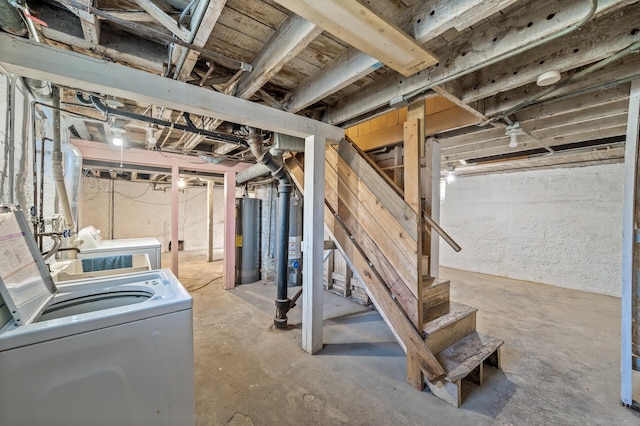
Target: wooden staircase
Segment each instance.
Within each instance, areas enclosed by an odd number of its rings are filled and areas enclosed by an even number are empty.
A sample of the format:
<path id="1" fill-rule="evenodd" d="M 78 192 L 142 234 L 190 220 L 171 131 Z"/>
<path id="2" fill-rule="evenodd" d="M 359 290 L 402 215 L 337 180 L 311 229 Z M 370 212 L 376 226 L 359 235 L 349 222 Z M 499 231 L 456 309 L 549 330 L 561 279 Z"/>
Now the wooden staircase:
<path id="1" fill-rule="evenodd" d="M 421 275 L 422 252 L 419 248 L 422 219 L 383 177 L 377 168 L 350 141 L 342 140 L 337 147 L 327 146 L 325 167 L 325 229 L 367 290 L 378 310 L 407 354 L 407 380 L 420 390 L 426 385 L 433 394 L 457 407 L 461 404 L 463 378 L 481 385 L 484 363 L 499 369 L 501 341 L 476 332 L 476 308 L 450 301 L 450 282 Z M 286 159 L 285 164 L 300 191 L 304 193 L 304 175 L 302 155 Z M 417 366 L 426 380 L 411 371 Z"/>

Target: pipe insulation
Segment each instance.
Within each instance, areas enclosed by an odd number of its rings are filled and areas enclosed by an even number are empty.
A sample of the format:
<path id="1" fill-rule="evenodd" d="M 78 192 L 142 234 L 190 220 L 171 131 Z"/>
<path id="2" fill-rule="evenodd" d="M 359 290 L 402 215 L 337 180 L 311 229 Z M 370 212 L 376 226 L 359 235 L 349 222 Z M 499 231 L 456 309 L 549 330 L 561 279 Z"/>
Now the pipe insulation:
<path id="1" fill-rule="evenodd" d="M 247 140 L 252 152 L 261 164 L 263 164 L 271 173 L 273 177 L 279 181 L 278 189 L 279 197 L 279 225 L 277 239 L 277 291 L 275 303 L 276 307 L 276 312 L 274 320 L 274 326 L 279 329 L 285 329 L 287 326 L 287 313 L 293 305 L 287 295 L 288 285 L 287 273 L 288 271 L 288 250 L 290 195 L 292 190 L 292 185 L 288 175 L 282 163 L 278 163 L 269 151 L 264 151 L 262 147 L 262 140 L 260 134 L 253 128 L 249 128 L 249 134 Z"/>
<path id="2" fill-rule="evenodd" d="M 63 160 L 61 144 L 61 127 L 60 100 L 60 88 L 55 85 L 52 89 L 52 96 L 54 108 L 53 113 L 53 134 L 52 167 L 56 190 L 62 210 L 66 225 L 71 231 L 71 240 L 73 245 L 76 235 L 76 228 L 73 214 L 65 184 L 63 169 Z M 71 258 L 75 257 L 77 253 L 73 249 L 69 253 Z"/>
<path id="3" fill-rule="evenodd" d="M 212 138 L 225 143 L 240 145 L 247 147 L 248 145 L 244 139 L 225 133 L 215 132 L 197 128 L 190 119 L 187 113 L 184 118 L 187 125 L 180 124 L 139 114 L 112 108 L 103 103 L 98 97 L 91 95 L 89 100 L 85 99 L 82 93 L 78 92 L 76 97 L 79 102 L 85 105 L 92 105 L 101 112 L 106 115 L 110 115 L 122 117 L 170 128 L 174 128 L 179 130 Z"/>

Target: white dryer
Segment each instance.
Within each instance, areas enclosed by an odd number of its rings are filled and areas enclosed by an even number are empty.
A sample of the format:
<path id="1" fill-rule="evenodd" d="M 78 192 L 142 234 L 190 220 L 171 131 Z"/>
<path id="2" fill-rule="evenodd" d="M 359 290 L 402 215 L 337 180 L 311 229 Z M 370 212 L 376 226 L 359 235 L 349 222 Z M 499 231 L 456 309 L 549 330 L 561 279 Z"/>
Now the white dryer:
<path id="1" fill-rule="evenodd" d="M 31 236 L 28 224 L 21 212 L 4 208 L 0 216 L 0 357 L 0 425 L 189 425 L 195 423 L 193 359 L 192 301 L 189 294 L 169 270 L 159 270 L 101 279 L 86 280 L 55 286 Z"/>
<path id="2" fill-rule="evenodd" d="M 101 231 L 92 226 L 83 228 L 78 232 L 78 236 L 83 242 L 79 248 L 78 259 L 82 259 L 99 257 L 125 255 L 147 254 L 149 258 L 151 269 L 161 269 L 161 244 L 156 238 L 135 238 L 121 239 L 103 240 L 101 236 Z"/>

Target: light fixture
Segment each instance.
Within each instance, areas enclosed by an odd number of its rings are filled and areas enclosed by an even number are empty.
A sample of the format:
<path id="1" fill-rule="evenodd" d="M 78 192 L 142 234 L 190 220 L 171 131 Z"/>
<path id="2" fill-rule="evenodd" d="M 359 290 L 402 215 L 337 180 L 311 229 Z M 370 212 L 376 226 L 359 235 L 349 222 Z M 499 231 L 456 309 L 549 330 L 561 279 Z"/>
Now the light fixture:
<path id="1" fill-rule="evenodd" d="M 508 146 L 511 148 L 516 148 L 518 145 L 518 135 L 523 133 L 519 121 L 515 121 L 506 127 L 505 135 L 510 137 L 510 141 Z"/>
<path id="2" fill-rule="evenodd" d="M 186 184 L 185 180 L 182 178 L 180 178 L 177 184 L 178 187 L 182 189 L 183 188 L 185 188 Z"/>
<path id="3" fill-rule="evenodd" d="M 124 134 L 126 133 L 124 120 L 114 119 L 111 123 L 110 128 L 112 139 L 112 143 L 117 146 L 122 146 L 124 141 Z"/>
<path id="4" fill-rule="evenodd" d="M 147 149 L 152 149 L 156 146 L 157 142 L 157 140 L 154 134 L 156 130 L 150 127 L 145 127 L 146 137 Z"/>
<path id="5" fill-rule="evenodd" d="M 455 169 L 456 169 L 454 165 L 450 163 L 448 163 L 445 169 L 447 173 L 446 178 L 445 178 L 447 183 L 449 184 L 455 181 L 456 180 Z"/>
<path id="6" fill-rule="evenodd" d="M 538 86 L 549 86 L 554 84 L 560 81 L 561 77 L 560 73 L 556 70 L 551 70 L 553 71 L 548 71 L 543 73 L 539 75 L 536 82 Z"/>

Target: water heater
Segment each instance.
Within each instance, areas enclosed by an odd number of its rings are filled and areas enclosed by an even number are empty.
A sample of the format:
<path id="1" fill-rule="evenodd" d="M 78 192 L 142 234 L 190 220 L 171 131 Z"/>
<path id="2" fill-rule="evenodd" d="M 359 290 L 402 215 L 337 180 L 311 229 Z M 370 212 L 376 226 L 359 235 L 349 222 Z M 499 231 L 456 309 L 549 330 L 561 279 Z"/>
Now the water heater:
<path id="1" fill-rule="evenodd" d="M 252 283 L 260 279 L 260 200 L 254 198 L 245 197 L 236 199 L 236 257 L 235 280 L 236 284 Z"/>

